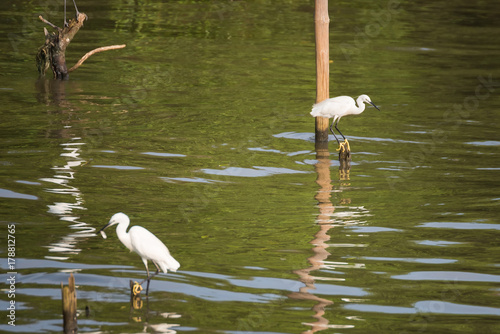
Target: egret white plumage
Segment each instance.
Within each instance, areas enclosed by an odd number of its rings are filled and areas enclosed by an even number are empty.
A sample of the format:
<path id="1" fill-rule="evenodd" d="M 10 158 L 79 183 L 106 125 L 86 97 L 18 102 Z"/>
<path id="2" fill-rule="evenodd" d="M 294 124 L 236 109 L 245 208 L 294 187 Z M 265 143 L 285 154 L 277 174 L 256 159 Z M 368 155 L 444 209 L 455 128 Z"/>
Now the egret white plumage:
<path id="1" fill-rule="evenodd" d="M 180 266 L 179 262 L 173 258 L 165 244 L 148 230 L 140 226 L 133 226 L 127 231 L 130 221 L 129 217 L 125 214 L 120 212 L 113 215 L 108 223 L 99 231 L 105 240 L 107 237 L 103 230 L 117 224 L 116 232 L 119 239 L 131 252 L 134 251 L 141 257 L 147 271 L 147 278 L 140 283 L 135 282 L 134 293 L 139 293 L 142 289 L 141 285 L 147 280 L 146 296 L 148 294 L 150 281 L 152 277 L 158 274 L 161 269 L 165 274 L 169 270 L 175 272 Z M 149 275 L 148 260 L 151 260 L 157 269 L 156 273 Z"/>
<path id="2" fill-rule="evenodd" d="M 333 131 L 334 126 L 343 138 L 345 143 L 348 145 L 348 141 L 337 126 L 342 116 L 361 114 L 365 109 L 365 102 L 373 105 L 378 111 L 379 109 L 371 100 L 368 96 L 363 94 L 356 99 L 357 107 L 353 98 L 346 96 L 340 96 L 324 100 L 314 105 L 310 114 L 314 117 L 324 117 L 333 118 L 330 128 L 331 132 L 341 147 L 342 145 Z"/>

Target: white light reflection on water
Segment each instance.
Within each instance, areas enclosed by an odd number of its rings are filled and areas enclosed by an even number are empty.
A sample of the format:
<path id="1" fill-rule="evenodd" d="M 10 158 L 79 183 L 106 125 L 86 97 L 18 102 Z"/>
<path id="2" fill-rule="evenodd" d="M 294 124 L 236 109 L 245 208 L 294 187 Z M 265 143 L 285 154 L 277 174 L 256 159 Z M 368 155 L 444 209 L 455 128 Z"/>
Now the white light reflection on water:
<path id="1" fill-rule="evenodd" d="M 39 180 L 57 185 L 55 188 L 45 188 L 45 191 L 56 194 L 71 196 L 71 201 L 63 202 L 54 202 L 54 204 L 48 206 L 48 212 L 57 216 L 62 221 L 71 222 L 70 228 L 77 231 L 63 236 L 59 242 L 53 243 L 47 247 L 51 253 L 72 254 L 78 254 L 81 250 L 76 247 L 80 238 L 85 238 L 94 236 L 95 229 L 84 222 L 78 221 L 79 217 L 74 211 L 77 210 L 86 210 L 82 193 L 78 188 L 69 183 L 76 178 L 76 168 L 87 163 L 84 159 L 80 158 L 81 146 L 86 144 L 78 137 L 72 137 L 69 142 L 61 144 L 63 152 L 59 155 L 67 160 L 63 166 L 53 166 L 52 168 L 55 172 L 54 177 L 42 178 Z M 68 258 L 67 256 L 44 256 L 48 259 L 64 260 Z"/>
<path id="2" fill-rule="evenodd" d="M 435 301 L 429 300 L 431 301 L 420 301 L 415 303 L 413 307 L 402 307 L 381 305 L 365 304 L 347 304 L 343 305 L 343 309 L 354 310 L 360 312 L 369 312 L 389 314 L 414 314 L 418 313 L 425 314 L 429 313 L 434 314 L 449 314 L 472 315 L 491 315 L 496 316 L 500 315 L 500 310 L 499 308 L 451 303 L 452 302 Z"/>
<path id="3" fill-rule="evenodd" d="M 0 198 L 6 198 L 23 199 L 34 200 L 38 200 L 38 197 L 33 195 L 25 194 L 20 193 L 16 192 L 6 189 L 0 189 Z"/>
<path id="4" fill-rule="evenodd" d="M 451 222 L 429 222 L 427 223 L 423 223 L 417 226 L 419 227 L 442 228 L 456 229 L 467 230 L 490 230 L 488 229 L 496 230 L 500 230 L 500 224 L 484 223 L 473 223 Z"/>
<path id="5" fill-rule="evenodd" d="M 309 172 L 290 169 L 289 168 L 273 167 L 255 166 L 252 168 L 232 167 L 228 167 L 224 169 L 202 169 L 203 172 L 212 175 L 232 176 L 245 177 L 260 177 L 278 174 L 292 174 L 307 173 Z"/>

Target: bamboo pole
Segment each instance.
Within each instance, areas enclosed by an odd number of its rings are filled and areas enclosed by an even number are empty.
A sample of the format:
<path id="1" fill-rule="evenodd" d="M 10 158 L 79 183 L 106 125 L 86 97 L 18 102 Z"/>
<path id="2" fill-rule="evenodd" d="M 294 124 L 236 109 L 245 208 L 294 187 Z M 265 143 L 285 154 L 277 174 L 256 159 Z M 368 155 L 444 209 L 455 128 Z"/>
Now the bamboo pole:
<path id="1" fill-rule="evenodd" d="M 316 79 L 317 83 L 316 98 L 316 103 L 318 103 L 329 98 L 329 29 L 328 0 L 315 0 L 315 32 L 316 54 Z M 315 117 L 315 137 L 316 147 L 322 149 L 327 148 L 328 139 L 329 119 L 324 117 Z"/>
<path id="2" fill-rule="evenodd" d="M 68 282 L 68 286 L 63 286 L 63 283 L 61 281 L 62 302 L 63 308 L 63 325 L 65 334 L 72 333 L 77 333 L 77 318 L 76 314 L 77 306 L 77 302 L 75 286 L 75 278 L 71 272 Z"/>

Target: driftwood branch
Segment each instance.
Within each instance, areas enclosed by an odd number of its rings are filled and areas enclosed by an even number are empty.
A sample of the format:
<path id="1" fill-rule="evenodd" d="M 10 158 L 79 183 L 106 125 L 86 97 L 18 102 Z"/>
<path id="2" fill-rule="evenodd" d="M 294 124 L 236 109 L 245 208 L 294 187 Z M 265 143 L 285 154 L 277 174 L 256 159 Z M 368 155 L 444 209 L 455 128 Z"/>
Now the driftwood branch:
<path id="1" fill-rule="evenodd" d="M 61 29 L 55 25 L 45 19 L 40 15 L 39 18 L 41 21 L 55 29 L 58 29 L 56 30 L 61 31 Z"/>
<path id="2" fill-rule="evenodd" d="M 83 13 L 78 13 L 78 17 L 70 20 L 68 24 L 61 28 L 51 23 L 40 15 L 39 19 L 57 31 L 50 33 L 44 27 L 45 40 L 45 44 L 41 47 L 39 49 L 36 56 L 36 62 L 38 70 L 41 76 L 44 76 L 49 67 L 51 68 L 54 74 L 54 78 L 59 79 L 68 79 L 69 73 L 75 70 L 87 59 L 92 55 L 99 52 L 116 49 L 123 48 L 127 45 L 115 45 L 97 48 L 84 55 L 73 67 L 68 70 L 67 67 L 65 57 L 65 52 L 67 47 L 76 34 L 83 25 L 83 22 L 87 19 L 87 15 Z"/>
<path id="3" fill-rule="evenodd" d="M 124 44 L 120 45 L 114 45 L 102 47 L 97 48 L 87 53 L 72 67 L 68 70 L 68 72 L 72 72 L 77 69 L 80 65 L 82 65 L 84 61 L 94 54 L 97 53 L 110 50 L 119 49 L 126 47 L 126 46 L 127 45 Z"/>

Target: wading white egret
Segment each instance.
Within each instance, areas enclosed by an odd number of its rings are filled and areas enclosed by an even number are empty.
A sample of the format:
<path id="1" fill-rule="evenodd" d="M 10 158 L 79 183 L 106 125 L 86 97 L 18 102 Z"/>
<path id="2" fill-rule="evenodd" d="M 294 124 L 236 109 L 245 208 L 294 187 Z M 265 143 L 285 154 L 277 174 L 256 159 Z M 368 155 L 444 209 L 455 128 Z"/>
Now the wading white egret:
<path id="1" fill-rule="evenodd" d="M 342 145 L 333 131 L 333 127 L 335 127 L 344 140 L 345 144 L 349 145 L 347 140 L 338 128 L 337 126 L 342 116 L 361 114 L 365 109 L 365 103 L 368 103 L 372 105 L 378 110 L 380 109 L 372 102 L 368 96 L 363 94 L 356 99 L 357 107 L 353 98 L 346 96 L 340 96 L 328 99 L 313 105 L 312 110 L 310 114 L 314 117 L 324 117 L 333 118 L 330 129 L 341 148 Z"/>
<path id="2" fill-rule="evenodd" d="M 126 230 L 130 223 L 129 217 L 125 214 L 120 212 L 113 215 L 108 223 L 99 231 L 105 240 L 107 237 L 104 231 L 107 228 L 117 224 L 116 232 L 119 239 L 131 252 L 134 251 L 141 257 L 147 271 L 147 278 L 140 283 L 136 283 L 134 287 L 134 294 L 139 293 L 142 289 L 141 285 L 147 280 L 147 284 L 146 295 L 148 295 L 150 280 L 162 270 L 165 274 L 169 270 L 175 272 L 180 266 L 179 262 L 173 258 L 164 243 L 148 230 L 140 226 L 134 226 L 130 228 L 128 232 Z M 149 275 L 148 260 L 151 260 L 157 269 L 156 273 Z"/>

